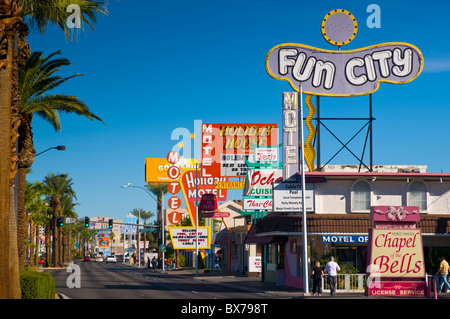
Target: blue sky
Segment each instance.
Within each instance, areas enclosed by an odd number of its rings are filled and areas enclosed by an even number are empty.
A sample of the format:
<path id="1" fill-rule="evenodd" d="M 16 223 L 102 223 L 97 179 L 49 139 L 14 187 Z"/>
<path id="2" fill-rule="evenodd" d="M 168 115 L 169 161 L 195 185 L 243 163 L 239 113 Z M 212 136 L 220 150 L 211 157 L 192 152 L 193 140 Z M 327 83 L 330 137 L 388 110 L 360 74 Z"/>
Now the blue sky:
<path id="1" fill-rule="evenodd" d="M 194 132 L 194 120 L 210 123 L 277 123 L 281 128 L 281 93 L 292 90 L 288 83 L 270 78 L 265 69 L 265 58 L 270 49 L 281 43 L 298 43 L 324 49 L 337 49 L 323 40 L 319 24 L 329 11 L 340 8 L 350 11 L 358 21 L 358 33 L 353 41 L 341 49 L 350 50 L 385 42 L 404 42 L 413 44 L 421 50 L 425 63 L 422 74 L 412 82 L 402 85 L 383 84 L 373 95 L 373 112 L 374 164 L 406 164 L 428 165 L 429 172 L 450 172 L 450 133 L 447 122 L 450 117 L 448 88 L 450 72 L 450 48 L 448 20 L 450 1 L 364 1 L 236 0 L 221 1 L 211 0 L 171 1 L 109 0 L 108 15 L 100 16 L 94 31 L 85 25 L 76 41 L 69 42 L 58 28 L 51 26 L 44 36 L 31 30 L 28 39 L 32 51 L 42 51 L 47 55 L 59 49 L 73 64 L 60 70 L 63 75 L 84 74 L 58 87 L 57 92 L 77 96 L 86 102 L 92 111 L 103 119 L 106 125 L 73 115 L 62 115 L 62 131 L 58 133 L 48 124 L 37 118 L 33 122 L 34 141 L 37 152 L 59 145 L 66 145 L 66 151 L 51 150 L 37 157 L 27 180 L 40 182 L 47 173 L 68 173 L 73 180 L 78 202 L 77 212 L 78 216 L 106 216 L 122 220 L 135 207 L 156 212 L 156 203 L 143 191 L 137 188 L 124 189 L 119 187 L 130 182 L 138 186 L 144 186 L 145 158 L 162 158 L 182 139 L 176 133 L 172 140 L 172 132 Z M 321 98 L 321 117 L 368 117 L 368 96 L 347 98 Z M 342 122 L 330 124 L 342 140 L 348 140 L 364 124 Z M 336 140 L 322 133 L 322 161 L 328 160 L 341 146 Z M 380 7 L 381 28 L 369 28 L 365 21 L 371 13 L 366 10 L 372 2 Z M 341 152 L 330 164 L 357 164 L 349 152 Z M 351 145 L 359 155 L 362 149 L 357 138 Z M 238 198 L 241 192 L 233 192 L 230 199 Z"/>

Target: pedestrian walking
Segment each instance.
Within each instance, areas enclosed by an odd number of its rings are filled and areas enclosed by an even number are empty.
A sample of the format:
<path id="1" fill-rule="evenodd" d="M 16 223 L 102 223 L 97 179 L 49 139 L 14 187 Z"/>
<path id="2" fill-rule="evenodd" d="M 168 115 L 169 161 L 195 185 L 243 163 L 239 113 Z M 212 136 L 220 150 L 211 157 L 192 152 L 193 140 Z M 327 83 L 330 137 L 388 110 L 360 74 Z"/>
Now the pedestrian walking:
<path id="1" fill-rule="evenodd" d="M 155 257 L 153 257 L 152 262 L 153 269 L 156 270 L 157 266 L 157 262 L 158 263 Z"/>
<path id="2" fill-rule="evenodd" d="M 172 260 L 172 270 L 175 270 L 176 268 L 176 261 L 174 257 Z"/>
<path id="3" fill-rule="evenodd" d="M 448 281 L 447 282 L 447 278 L 449 271 L 449 265 L 447 261 L 446 261 L 444 257 L 440 257 L 440 267 L 437 272 L 436 275 L 438 275 L 439 281 L 439 287 L 438 292 L 442 292 L 441 291 L 445 283 L 446 287 L 447 285 L 447 292 L 450 292 L 450 285 Z"/>
<path id="4" fill-rule="evenodd" d="M 147 257 L 147 268 L 150 269 L 150 259 L 151 258 Z"/>
<path id="5" fill-rule="evenodd" d="M 330 260 L 326 265 L 324 272 L 328 273 L 329 280 L 330 284 L 330 294 L 331 296 L 335 295 L 336 291 L 337 275 L 337 271 L 340 271 L 340 268 L 338 264 L 334 261 L 334 257 L 332 255 L 330 259 Z"/>
<path id="6" fill-rule="evenodd" d="M 169 270 L 170 268 L 170 260 L 167 258 L 165 261 L 166 269 Z"/>
<path id="7" fill-rule="evenodd" d="M 322 280 L 324 275 L 324 271 L 323 270 L 320 266 L 320 262 L 318 261 L 317 261 L 315 266 L 312 270 L 313 284 L 313 297 L 316 293 L 320 296 L 321 296 L 322 290 Z"/>

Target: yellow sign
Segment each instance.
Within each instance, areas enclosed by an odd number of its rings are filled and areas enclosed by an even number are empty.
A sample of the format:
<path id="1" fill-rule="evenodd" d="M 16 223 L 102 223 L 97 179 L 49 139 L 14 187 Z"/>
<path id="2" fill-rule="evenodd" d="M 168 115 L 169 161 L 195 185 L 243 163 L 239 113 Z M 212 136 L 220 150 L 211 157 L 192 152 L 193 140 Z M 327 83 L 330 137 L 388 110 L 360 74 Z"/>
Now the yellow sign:
<path id="1" fill-rule="evenodd" d="M 245 185 L 245 181 L 219 181 L 215 182 L 216 186 L 215 188 L 218 189 L 243 189 Z"/>
<path id="2" fill-rule="evenodd" d="M 176 181 L 168 177 L 167 170 L 172 166 L 176 166 L 183 172 L 189 169 L 195 169 L 195 164 L 193 159 L 186 159 L 182 158 L 175 164 L 170 164 L 166 158 L 146 158 L 145 167 L 145 181 L 153 183 L 168 183 Z"/>

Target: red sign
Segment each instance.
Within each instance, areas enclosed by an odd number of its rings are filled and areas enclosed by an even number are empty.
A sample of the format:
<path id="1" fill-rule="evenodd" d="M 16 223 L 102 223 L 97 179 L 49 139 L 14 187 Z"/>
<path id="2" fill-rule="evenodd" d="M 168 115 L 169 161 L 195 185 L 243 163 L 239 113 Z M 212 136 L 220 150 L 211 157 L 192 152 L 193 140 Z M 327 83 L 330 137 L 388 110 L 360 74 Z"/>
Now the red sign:
<path id="1" fill-rule="evenodd" d="M 391 282 L 382 282 L 374 283 L 373 287 L 369 287 L 368 291 L 368 295 L 371 296 L 387 297 L 391 296 L 408 297 L 425 297 L 426 293 L 426 285 L 425 281 L 393 281 Z"/>
<path id="2" fill-rule="evenodd" d="M 172 209 L 178 209 L 181 205 L 181 201 L 177 196 L 173 196 L 169 198 L 168 203 L 169 207 Z"/>
<path id="3" fill-rule="evenodd" d="M 174 212 L 169 213 L 168 218 L 168 220 L 170 223 L 175 225 L 180 223 L 182 219 L 182 214 L 176 211 L 172 211 Z"/>
<path id="4" fill-rule="evenodd" d="M 277 124 L 219 124 L 202 124 L 202 175 L 214 177 L 224 176 L 233 177 L 245 177 L 247 168 L 245 160 L 253 160 L 255 147 L 265 147 L 277 145 Z"/>
<path id="5" fill-rule="evenodd" d="M 167 155 L 166 159 L 167 159 L 168 162 L 172 164 L 176 164 L 180 159 L 179 153 L 175 151 L 170 151 Z"/>
<path id="6" fill-rule="evenodd" d="M 367 287 L 366 294 L 373 296 L 411 296 L 424 297 L 426 292 L 426 277 L 422 238 L 422 234 L 420 229 L 416 228 L 416 224 L 420 219 L 419 208 L 406 206 L 402 207 L 398 206 L 374 206 L 371 210 L 371 219 L 374 223 L 374 227 L 369 230 L 369 246 L 367 276 L 369 278 Z"/>
<path id="7" fill-rule="evenodd" d="M 203 194 L 199 205 L 199 211 L 203 212 L 207 211 L 211 212 L 217 210 L 217 202 L 215 194 Z"/>
<path id="8" fill-rule="evenodd" d="M 168 192 L 174 195 L 178 193 L 179 192 L 181 188 L 179 182 L 171 182 L 170 184 L 169 182 L 168 188 Z"/>
<path id="9" fill-rule="evenodd" d="M 230 213 L 228 212 L 202 212 L 201 215 L 201 217 L 206 218 L 225 218 L 230 216 Z"/>

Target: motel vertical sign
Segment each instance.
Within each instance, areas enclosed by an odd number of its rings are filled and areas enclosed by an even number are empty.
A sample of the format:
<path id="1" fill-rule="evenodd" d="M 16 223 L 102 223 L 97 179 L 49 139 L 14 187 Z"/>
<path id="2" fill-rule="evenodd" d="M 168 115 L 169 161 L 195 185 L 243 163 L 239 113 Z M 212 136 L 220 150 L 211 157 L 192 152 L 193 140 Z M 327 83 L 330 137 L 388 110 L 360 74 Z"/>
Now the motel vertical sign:
<path id="1" fill-rule="evenodd" d="M 283 92 L 283 112 L 282 117 L 283 151 L 283 181 L 289 181 L 291 180 L 296 181 L 296 176 L 299 170 L 299 117 L 298 96 L 297 92 Z"/>

